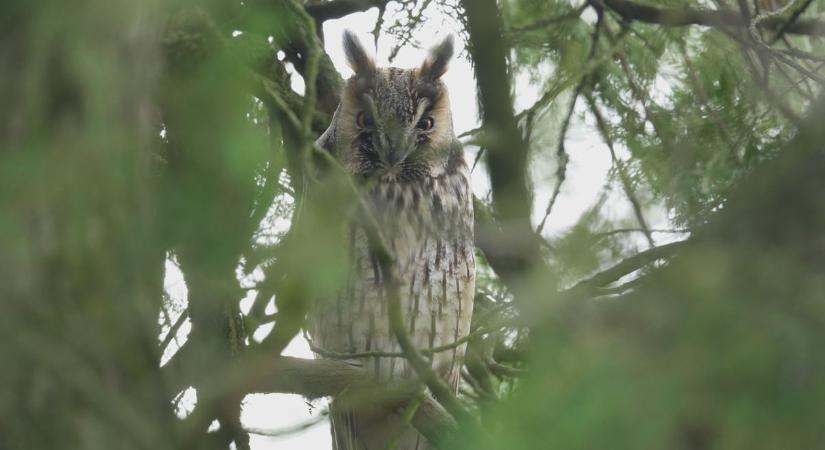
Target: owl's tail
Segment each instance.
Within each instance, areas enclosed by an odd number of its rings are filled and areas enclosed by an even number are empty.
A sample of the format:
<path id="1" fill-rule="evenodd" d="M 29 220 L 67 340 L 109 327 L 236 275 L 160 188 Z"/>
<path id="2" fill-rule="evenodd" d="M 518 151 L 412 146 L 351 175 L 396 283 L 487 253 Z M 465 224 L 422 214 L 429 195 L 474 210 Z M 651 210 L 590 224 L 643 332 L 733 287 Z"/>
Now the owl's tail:
<path id="1" fill-rule="evenodd" d="M 419 433 L 413 428 L 401 420 L 400 416 L 390 413 L 374 411 L 369 412 L 361 411 L 354 412 L 333 401 L 330 407 L 330 412 L 333 446 L 333 450 L 382 450 L 391 448 L 397 450 L 429 450 L 433 448 L 424 436 Z"/>

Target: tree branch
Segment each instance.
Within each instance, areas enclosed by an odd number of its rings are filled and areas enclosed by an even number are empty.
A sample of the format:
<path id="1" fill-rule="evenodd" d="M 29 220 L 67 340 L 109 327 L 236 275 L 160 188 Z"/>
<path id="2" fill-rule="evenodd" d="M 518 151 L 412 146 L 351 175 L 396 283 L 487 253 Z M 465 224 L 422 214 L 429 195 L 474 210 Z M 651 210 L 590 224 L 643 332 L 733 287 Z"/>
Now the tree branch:
<path id="1" fill-rule="evenodd" d="M 171 341 L 176 339 L 177 334 L 180 328 L 185 322 L 188 317 L 188 313 L 184 310 L 179 316 L 174 324 L 170 324 L 169 330 L 160 345 L 159 348 L 163 351 L 167 348 Z"/>
<path id="2" fill-rule="evenodd" d="M 632 181 L 623 163 L 616 154 L 612 140 L 609 134 L 608 126 L 595 101 L 590 94 L 585 96 L 591 107 L 591 111 L 596 119 L 597 127 L 605 142 L 610 152 L 612 160 L 616 167 L 625 194 L 632 206 L 636 218 L 640 227 L 644 230 L 644 234 L 651 248 L 656 245 L 649 227 L 643 213 L 641 205 L 632 188 Z"/>
<path id="3" fill-rule="evenodd" d="M 563 121 L 556 150 L 557 160 L 556 181 L 549 201 L 542 219 L 536 229 L 537 234 L 541 234 L 546 222 L 550 215 L 554 206 L 566 177 L 567 165 L 569 161 L 569 157 L 565 149 L 565 141 L 578 98 L 587 84 L 588 89 L 590 89 L 589 83 L 592 79 L 591 74 L 582 77 L 574 90 L 567 114 Z M 588 63 L 592 61 L 597 51 L 599 38 L 602 29 L 603 21 L 603 15 L 601 10 L 598 11 L 598 19 L 594 28 L 592 35 L 591 45 L 588 56 Z M 533 111 L 527 117 L 528 130 L 532 130 L 532 125 Z"/>
<path id="4" fill-rule="evenodd" d="M 594 235 L 598 239 L 609 237 L 617 234 L 636 233 L 643 233 L 647 231 L 654 233 L 662 233 L 683 234 L 692 232 L 690 229 L 653 229 L 647 230 L 640 228 L 618 228 L 620 229 L 615 229 L 598 233 Z"/>
<path id="5" fill-rule="evenodd" d="M 483 122 L 483 146 L 487 149 L 486 153 L 492 189 L 494 208 L 502 228 L 498 245 L 493 248 L 495 257 L 488 258 L 498 260 L 494 269 L 505 283 L 512 285 L 513 280 L 541 262 L 538 242 L 542 240 L 534 231 L 529 221 L 531 205 L 531 197 L 527 187 L 527 145 L 517 125 L 509 90 L 510 83 L 506 57 L 507 49 L 501 37 L 501 25 L 496 0 L 466 0 L 462 2 L 465 9 L 471 43 L 470 48 L 474 63 L 479 92 Z"/>
<path id="6" fill-rule="evenodd" d="M 372 373 L 360 366 L 349 362 L 321 359 L 314 360 L 289 357 L 273 357 L 269 354 L 245 355 L 234 364 L 226 366 L 223 372 L 209 377 L 215 388 L 209 392 L 219 393 L 220 397 L 201 398 L 193 416 L 201 409 L 201 402 L 221 402 L 223 398 L 233 398 L 238 395 L 258 393 L 285 393 L 298 394 L 310 398 L 333 396 L 356 408 L 384 409 L 392 413 L 401 413 L 410 401 L 421 394 L 419 383 L 396 384 L 377 383 Z M 457 423 L 430 395 L 424 394 L 420 399 L 420 403 L 412 417 L 411 425 L 431 442 L 436 444 L 457 429 Z"/>
<path id="7" fill-rule="evenodd" d="M 378 357 L 391 358 L 405 358 L 408 356 L 403 352 L 373 351 L 357 352 L 351 353 L 331 351 L 315 346 L 309 336 L 305 336 L 313 353 L 329 359 L 342 359 L 347 360 Z M 472 340 L 497 331 L 496 329 L 480 328 L 471 333 L 446 344 L 437 347 L 420 349 L 419 352 L 423 355 L 431 355 L 454 349 Z"/>
<path id="8" fill-rule="evenodd" d="M 578 283 L 571 288 L 562 292 L 566 296 L 589 292 L 593 289 L 599 288 L 607 285 L 657 260 L 671 256 L 678 250 L 684 247 L 688 240 L 684 240 L 663 245 L 651 248 L 621 261 L 613 266 L 593 276 Z"/>
<path id="9" fill-rule="evenodd" d="M 793 12 L 786 22 L 781 26 L 772 40 L 771 43 L 775 43 L 783 37 L 788 28 L 798 21 L 799 17 L 808 9 L 813 2 L 813 0 L 806 0 L 796 9 Z"/>
<path id="10" fill-rule="evenodd" d="M 579 19 L 584 11 L 588 6 L 588 3 L 584 3 L 578 7 L 557 16 L 545 17 L 523 26 L 510 28 L 506 30 L 506 33 L 511 34 L 526 32 L 544 28 L 553 25 L 570 20 Z"/>
<path id="11" fill-rule="evenodd" d="M 603 5 L 618 14 L 626 20 L 669 26 L 678 26 L 699 25 L 714 28 L 747 27 L 749 22 L 738 12 L 731 10 L 718 10 L 687 8 L 662 8 L 641 4 L 627 0 L 593 0 L 597 3 Z M 825 22 L 817 19 L 798 20 L 789 22 L 780 17 L 764 19 L 757 25 L 761 28 L 777 31 L 784 27 L 784 33 L 815 36 L 825 36 Z"/>
<path id="12" fill-rule="evenodd" d="M 332 19 L 338 19 L 354 13 L 366 11 L 374 7 L 381 7 L 387 3 L 387 0 L 335 0 L 319 3 L 305 5 L 306 10 L 316 21 L 321 22 Z"/>

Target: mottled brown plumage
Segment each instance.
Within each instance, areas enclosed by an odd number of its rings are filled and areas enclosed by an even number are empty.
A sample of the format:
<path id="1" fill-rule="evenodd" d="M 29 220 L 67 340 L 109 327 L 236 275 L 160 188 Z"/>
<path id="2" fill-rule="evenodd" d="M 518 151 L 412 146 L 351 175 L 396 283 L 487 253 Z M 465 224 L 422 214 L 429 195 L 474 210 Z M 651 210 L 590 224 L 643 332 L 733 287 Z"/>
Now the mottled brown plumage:
<path id="1" fill-rule="evenodd" d="M 453 52 L 452 38 L 447 39 L 432 49 L 428 57 L 418 69 L 377 68 L 354 36 L 346 32 L 344 42 L 347 59 L 356 73 L 346 84 L 340 104 L 329 128 L 318 140 L 318 144 L 332 153 L 359 180 L 371 180 L 374 184 L 367 194 L 367 203 L 395 257 L 401 284 L 401 307 L 412 339 L 421 350 L 450 344 L 469 333 L 475 280 L 472 197 L 462 148 L 453 131 L 449 100 L 446 88 L 440 79 Z M 350 240 L 352 272 L 348 285 L 333 301 L 323 302 L 317 308 L 311 333 L 314 345 L 328 351 L 351 353 L 370 351 L 401 352 L 390 329 L 386 297 L 381 270 L 370 249 L 364 229 L 357 218 L 351 226 Z M 360 410 L 352 412 L 333 402 L 332 408 L 333 438 L 335 449 L 382 449 L 395 440 L 397 450 L 427 449 L 431 447 L 416 431 L 403 426 L 397 418 Z M 382 381 L 415 378 L 415 372 L 403 357 L 372 357 L 352 360 L 353 364 L 365 365 Z M 450 350 L 436 353 L 431 358 L 433 367 L 453 389 L 457 390 L 466 346 L 458 345 Z"/>

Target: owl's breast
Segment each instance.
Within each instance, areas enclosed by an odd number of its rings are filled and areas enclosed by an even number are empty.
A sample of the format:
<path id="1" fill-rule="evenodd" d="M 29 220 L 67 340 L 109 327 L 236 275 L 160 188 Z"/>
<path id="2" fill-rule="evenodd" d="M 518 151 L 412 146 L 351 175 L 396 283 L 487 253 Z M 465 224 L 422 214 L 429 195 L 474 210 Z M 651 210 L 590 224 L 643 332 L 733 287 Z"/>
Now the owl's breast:
<path id="1" fill-rule="evenodd" d="M 390 240 L 410 232 L 420 237 L 451 238 L 459 238 L 472 237 L 473 216 L 472 201 L 466 165 L 462 162 L 459 166 L 438 176 L 428 176 L 412 180 L 386 181 L 379 182 L 369 193 L 369 202 L 385 236 Z"/>
<path id="2" fill-rule="evenodd" d="M 379 183 L 368 193 L 368 206 L 378 223 L 382 236 L 395 257 L 398 279 L 401 285 L 400 306 L 411 337 L 419 349 L 430 349 L 450 345 L 469 333 L 475 281 L 472 198 L 465 165 L 464 169 L 418 180 Z M 353 225 L 351 237 L 352 274 L 347 286 L 335 300 L 320 312 L 315 324 L 317 344 L 326 349 L 348 353 L 376 351 L 401 352 L 390 329 L 384 281 L 381 269 L 371 249 L 363 226 L 356 221 Z M 463 344 L 429 354 L 433 365 L 452 386 L 456 386 L 465 348 Z M 360 362 L 374 369 L 376 376 L 382 379 L 413 376 L 412 370 L 403 357 L 375 358 Z"/>

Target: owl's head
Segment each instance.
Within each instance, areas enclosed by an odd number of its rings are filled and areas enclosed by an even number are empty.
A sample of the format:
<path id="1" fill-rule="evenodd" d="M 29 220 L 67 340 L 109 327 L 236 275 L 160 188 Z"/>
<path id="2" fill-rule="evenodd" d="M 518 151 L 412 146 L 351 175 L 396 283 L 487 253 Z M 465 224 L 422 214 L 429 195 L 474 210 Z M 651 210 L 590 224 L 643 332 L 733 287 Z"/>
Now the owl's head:
<path id="1" fill-rule="evenodd" d="M 453 54 L 453 39 L 449 37 L 433 47 L 420 66 L 414 69 L 378 68 L 355 36 L 349 32 L 344 33 L 344 49 L 349 64 L 355 73 L 346 83 L 338 109 L 328 130 L 319 140 L 319 144 L 334 153 L 352 174 L 364 177 L 376 177 L 383 180 L 399 180 L 408 181 L 443 174 L 460 154 L 460 144 L 454 134 L 447 90 L 441 79 Z"/>

